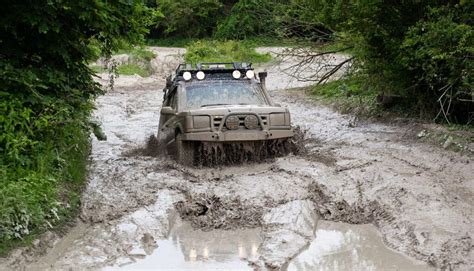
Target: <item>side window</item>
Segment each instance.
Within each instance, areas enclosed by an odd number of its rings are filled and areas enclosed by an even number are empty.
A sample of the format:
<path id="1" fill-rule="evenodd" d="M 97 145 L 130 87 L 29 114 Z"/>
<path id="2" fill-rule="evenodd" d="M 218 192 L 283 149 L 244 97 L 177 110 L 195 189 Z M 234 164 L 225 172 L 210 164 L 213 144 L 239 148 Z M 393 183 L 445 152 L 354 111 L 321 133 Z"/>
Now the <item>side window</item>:
<path id="1" fill-rule="evenodd" d="M 175 87 L 171 90 L 170 90 L 165 101 L 165 106 L 169 106 L 176 110 L 177 106 L 177 87 Z"/>
<path id="2" fill-rule="evenodd" d="M 170 99 L 169 90 L 167 90 L 167 94 L 166 92 L 164 98 L 163 106 L 170 106 Z"/>
<path id="3" fill-rule="evenodd" d="M 164 102 L 164 106 L 171 106 L 172 108 L 176 108 L 176 89 L 177 89 L 176 87 L 171 90 L 168 91 L 168 95 L 166 97 Z"/>
<path id="4" fill-rule="evenodd" d="M 174 109 L 178 108 L 177 107 L 177 91 L 174 91 L 171 96 L 170 99 L 171 100 L 170 103 L 171 107 Z"/>

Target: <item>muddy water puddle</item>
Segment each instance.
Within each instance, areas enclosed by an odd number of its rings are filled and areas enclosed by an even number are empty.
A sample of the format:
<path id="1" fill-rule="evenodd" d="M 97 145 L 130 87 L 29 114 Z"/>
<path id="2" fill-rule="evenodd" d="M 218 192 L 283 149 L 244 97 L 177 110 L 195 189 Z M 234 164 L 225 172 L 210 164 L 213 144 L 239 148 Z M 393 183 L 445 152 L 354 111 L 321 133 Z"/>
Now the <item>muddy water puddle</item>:
<path id="1" fill-rule="evenodd" d="M 194 230 L 189 223 L 178 221 L 176 225 L 171 231 L 168 239 L 158 241 L 156 249 L 149 255 L 142 259 L 136 258 L 135 262 L 123 265 L 107 268 L 104 270 L 253 270 L 248 264 L 247 259 L 255 259 L 259 257 L 257 251 L 262 240 L 260 234 L 260 229 L 243 229 L 230 231 L 220 230 L 206 231 Z"/>
<path id="2" fill-rule="evenodd" d="M 383 244 L 382 239 L 375 227 L 371 225 L 352 225 L 343 223 L 320 221 L 317 228 L 316 237 L 310 244 L 308 248 L 302 252 L 289 263 L 288 271 L 325 270 L 434 270 L 425 263 L 411 259 L 388 248 Z"/>
<path id="3" fill-rule="evenodd" d="M 229 231 L 225 230 L 202 231 L 193 229 L 191 225 L 178 219 L 168 238 L 157 242 L 157 248 L 150 253 L 135 256 L 133 261 L 107 268 L 103 270 L 254 270 L 248 263 L 258 259 L 259 255 L 258 249 L 262 242 L 261 229 L 242 229 Z M 342 223 L 323 221 L 319 221 L 316 232 L 316 237 L 305 250 L 289 262 L 287 270 L 291 271 L 322 270 L 434 270 L 425 263 L 415 260 L 389 249 L 383 244 L 381 236 L 373 225 L 353 225 Z"/>

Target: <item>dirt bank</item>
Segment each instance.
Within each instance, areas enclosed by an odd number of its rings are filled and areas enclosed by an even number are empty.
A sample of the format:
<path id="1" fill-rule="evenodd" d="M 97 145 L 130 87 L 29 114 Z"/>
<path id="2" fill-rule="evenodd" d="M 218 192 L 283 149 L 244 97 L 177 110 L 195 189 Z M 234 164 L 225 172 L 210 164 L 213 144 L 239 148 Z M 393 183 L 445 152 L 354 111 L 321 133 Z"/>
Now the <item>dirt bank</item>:
<path id="1" fill-rule="evenodd" d="M 308 84 L 293 81 L 275 66 L 266 67 L 270 72 L 267 80 L 274 100 L 290 108 L 293 122 L 306 130 L 306 154 L 292 155 L 265 162 L 215 168 L 190 168 L 179 166 L 164 157 L 145 156 L 135 150 L 143 146 L 147 137 L 157 131 L 165 75 L 178 61 L 182 50 L 151 48 L 159 56 L 155 62 L 157 73 L 151 77 L 125 76 L 117 79 L 115 88 L 97 100 L 96 118 L 102 122 L 108 141 L 98 141 L 93 137 L 89 184 L 83 196 L 80 222 L 65 237 L 51 237 L 46 243 L 55 247 L 33 250 L 15 250 L 10 257 L 0 260 L 0 269 L 25 268 L 29 270 L 96 269 L 126 266 L 151 256 L 161 240 L 167 239 L 176 221 L 184 220 L 194 227 L 209 231 L 216 228 L 232 230 L 246 228 L 258 229 L 261 240 L 253 256 L 243 258 L 255 269 L 283 269 L 309 245 L 315 237 L 316 228 L 320 220 L 339 221 L 357 224 L 371 223 L 379 230 L 386 245 L 406 255 L 426 262 L 439 268 L 468 269 L 474 266 L 472 248 L 472 216 L 474 177 L 474 165 L 471 158 L 433 146 L 417 142 L 411 126 L 359 122 L 355 126 L 350 116 L 345 116 L 312 102 L 302 94 L 284 88 Z"/>

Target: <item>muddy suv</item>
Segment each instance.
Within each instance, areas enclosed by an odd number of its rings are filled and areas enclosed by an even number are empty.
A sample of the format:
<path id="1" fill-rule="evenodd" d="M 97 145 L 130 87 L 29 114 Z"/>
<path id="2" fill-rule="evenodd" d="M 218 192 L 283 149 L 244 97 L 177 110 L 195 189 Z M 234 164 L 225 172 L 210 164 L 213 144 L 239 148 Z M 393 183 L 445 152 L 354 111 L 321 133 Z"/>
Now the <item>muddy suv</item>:
<path id="1" fill-rule="evenodd" d="M 190 165 L 202 158 L 225 161 L 250 160 L 257 155 L 270 155 L 279 152 L 278 148 L 284 148 L 285 140 L 293 136 L 293 131 L 290 124 L 290 114 L 288 109 L 272 102 L 266 90 L 265 85 L 266 72 L 259 73 L 257 79 L 253 68 L 248 63 L 203 63 L 195 66 L 188 64 L 179 65 L 173 78 L 169 76 L 164 91 L 164 96 L 159 125 L 158 138 L 161 144 L 165 145 L 168 151 L 176 155 L 178 162 Z"/>

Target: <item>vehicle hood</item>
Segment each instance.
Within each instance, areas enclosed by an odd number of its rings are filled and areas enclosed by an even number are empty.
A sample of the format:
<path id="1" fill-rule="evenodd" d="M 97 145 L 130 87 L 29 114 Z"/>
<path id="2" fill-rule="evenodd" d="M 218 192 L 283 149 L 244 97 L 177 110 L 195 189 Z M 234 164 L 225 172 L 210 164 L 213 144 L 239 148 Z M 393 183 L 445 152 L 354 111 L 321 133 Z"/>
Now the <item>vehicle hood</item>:
<path id="1" fill-rule="evenodd" d="M 189 115 L 224 115 L 230 113 L 245 113 L 250 112 L 259 114 L 279 113 L 288 112 L 287 108 L 279 106 L 259 105 L 226 105 L 224 106 L 210 106 L 202 108 L 189 110 L 185 112 Z"/>

